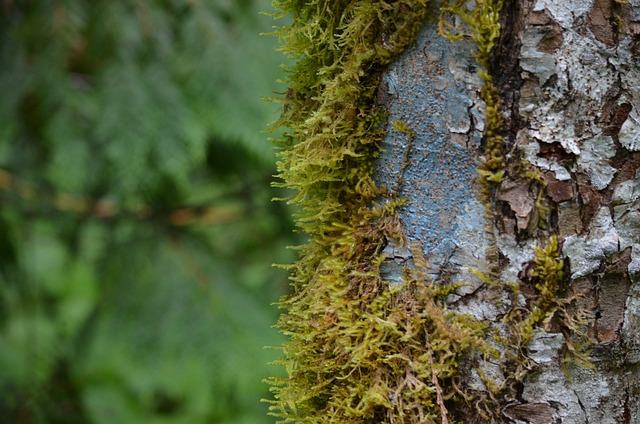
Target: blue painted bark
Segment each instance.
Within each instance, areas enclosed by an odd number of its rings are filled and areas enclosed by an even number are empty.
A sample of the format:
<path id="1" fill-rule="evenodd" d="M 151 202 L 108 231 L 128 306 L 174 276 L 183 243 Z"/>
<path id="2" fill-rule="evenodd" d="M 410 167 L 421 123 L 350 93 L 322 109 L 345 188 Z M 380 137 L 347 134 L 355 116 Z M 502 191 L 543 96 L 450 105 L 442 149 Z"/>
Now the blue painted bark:
<path id="1" fill-rule="evenodd" d="M 487 244 L 484 232 L 484 216 L 483 207 L 478 200 L 475 184 L 479 159 L 481 130 L 483 125 L 478 96 L 480 81 L 475 72 L 476 63 L 472 55 L 473 43 L 465 42 L 453 43 L 438 35 L 436 25 L 426 25 L 415 43 L 384 74 L 380 97 L 389 114 L 388 132 L 382 143 L 382 153 L 376 164 L 375 177 L 378 184 L 387 188 L 393 196 L 408 201 L 398 213 L 410 245 L 419 244 L 425 256 L 436 272 L 445 261 L 460 266 L 477 266 L 483 257 Z M 409 248 L 390 244 L 384 252 L 392 260 L 385 263 L 382 270 L 388 280 L 400 282 L 401 268 L 412 257 Z M 414 132 L 411 136 L 393 128 L 393 121 L 402 121 Z"/>

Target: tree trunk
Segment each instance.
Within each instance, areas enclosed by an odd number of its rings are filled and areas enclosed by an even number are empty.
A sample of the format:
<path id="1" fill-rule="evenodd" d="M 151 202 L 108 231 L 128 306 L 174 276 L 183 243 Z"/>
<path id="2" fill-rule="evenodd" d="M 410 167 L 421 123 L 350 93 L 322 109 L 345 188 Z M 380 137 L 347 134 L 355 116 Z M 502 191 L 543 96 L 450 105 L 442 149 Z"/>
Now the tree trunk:
<path id="1" fill-rule="evenodd" d="M 516 308 L 530 315 L 533 301 L 540 293 L 535 250 L 548 245 L 552 236 L 559 241 L 564 276 L 553 294 L 559 300 L 522 348 L 526 372 L 500 400 L 502 421 L 517 423 L 640 423 L 640 152 L 640 37 L 640 0 L 629 4 L 611 0 L 506 0 L 500 16 L 501 36 L 491 56 L 489 72 L 500 95 L 503 126 L 504 177 L 491 183 L 489 199 L 484 199 L 474 173 L 483 161 L 484 104 L 469 42 L 449 43 L 428 23 L 414 44 L 384 73 L 381 99 L 390 112 L 390 121 L 403 120 L 411 131 L 409 135 L 389 125 L 381 158 L 376 165 L 376 182 L 395 189 L 396 195 L 409 200 L 398 213 L 410 245 L 419 245 L 434 279 L 445 274 L 455 282 L 466 284 L 447 298 L 448 308 L 500 327 L 510 320 L 509 309 Z M 486 391 L 487 380 L 509 381 L 515 368 L 487 364 L 471 370 L 460 384 Z M 388 281 L 401 281 L 403 269 L 415 259 L 410 248 L 389 243 L 382 271 Z M 581 328 L 592 344 L 589 360 L 581 364 L 576 342 L 568 340 Z M 489 274 L 496 276 L 503 292 L 496 297 L 495 287 L 482 280 Z M 476 422 L 478 416 L 471 410 L 456 413 L 465 422 Z M 498 251 L 498 269 L 489 260 L 493 245 Z M 490 232 L 486 232 L 485 206 L 491 210 Z M 506 347 L 501 346 L 501 358 L 507 358 Z"/>
<path id="2" fill-rule="evenodd" d="M 361 128 L 375 128 L 372 109 L 361 107 L 362 93 L 347 101 L 332 92 L 345 85 L 344 92 L 366 91 L 368 74 L 386 63 L 375 54 L 363 55 L 365 42 L 350 43 L 351 23 L 365 7 L 306 10 L 295 16 L 290 37 L 302 59 L 291 80 L 296 84 L 287 94 L 283 124 L 294 129 L 285 139 L 280 170 L 284 185 L 299 191 L 292 199 L 303 207 L 299 223 L 312 241 L 301 248 L 301 261 L 293 267 L 294 293 L 282 303 L 288 310 L 278 324 L 292 339 L 284 348 L 288 379 L 274 379 L 276 398 L 272 411 L 287 422 L 322 423 L 362 422 L 367 423 L 640 423 L 640 67 L 640 0 L 476 0 L 468 5 L 433 2 L 427 7 L 438 19 L 428 19 L 412 44 L 383 71 L 372 101 L 387 112 L 386 133 L 380 137 Z M 381 22 L 368 47 L 378 52 L 395 43 L 392 25 L 404 25 L 425 2 L 386 2 L 369 17 L 372 28 Z M 322 23 L 322 40 L 303 44 L 319 27 L 313 13 L 323 13 L 341 24 Z M 382 16 L 392 8 L 401 18 L 387 22 Z M 374 156 L 370 185 L 365 172 Z M 374 155 L 362 146 L 380 146 Z M 351 62 L 351 48 L 360 55 Z"/>

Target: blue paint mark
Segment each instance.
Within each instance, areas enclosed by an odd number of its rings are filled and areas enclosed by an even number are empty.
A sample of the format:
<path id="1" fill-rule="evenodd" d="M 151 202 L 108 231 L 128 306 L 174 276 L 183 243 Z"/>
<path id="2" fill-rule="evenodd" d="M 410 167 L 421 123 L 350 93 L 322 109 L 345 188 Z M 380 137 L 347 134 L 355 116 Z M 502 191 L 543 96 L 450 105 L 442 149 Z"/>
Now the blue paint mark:
<path id="1" fill-rule="evenodd" d="M 463 69 L 475 67 L 475 63 L 471 53 L 474 44 L 461 42 L 453 43 L 437 35 L 434 25 L 427 24 L 413 47 L 409 48 L 386 72 L 383 78 L 383 89 L 387 90 L 390 97 L 386 102 L 389 113 L 388 133 L 381 145 L 383 150 L 375 166 L 374 176 L 378 185 L 386 187 L 400 198 L 408 198 L 408 203 L 398 213 L 410 242 L 420 243 L 426 256 L 441 256 L 448 246 L 455 246 L 458 242 L 455 238 L 458 218 L 462 215 L 468 202 L 475 198 L 474 189 L 479 151 L 479 137 L 452 133 L 449 129 L 462 133 L 475 134 L 469 111 L 473 103 L 469 94 L 468 82 L 456 80 L 450 69 L 454 67 Z M 400 120 L 406 123 L 415 134 L 410 151 L 408 165 L 403 168 L 406 151 L 410 144 L 408 136 L 392 128 L 391 123 L 396 120 Z"/>

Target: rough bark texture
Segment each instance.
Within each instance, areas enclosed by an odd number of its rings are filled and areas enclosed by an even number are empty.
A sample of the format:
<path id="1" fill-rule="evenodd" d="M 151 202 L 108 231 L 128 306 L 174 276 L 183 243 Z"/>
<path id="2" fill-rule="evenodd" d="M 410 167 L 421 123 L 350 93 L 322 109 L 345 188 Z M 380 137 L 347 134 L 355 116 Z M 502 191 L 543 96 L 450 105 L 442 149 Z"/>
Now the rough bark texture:
<path id="1" fill-rule="evenodd" d="M 545 246 L 553 234 L 559 239 L 566 275 L 555 295 L 570 300 L 568 310 L 578 310 L 590 317 L 589 334 L 595 343 L 590 358 L 593 369 L 565 363 L 568 336 L 553 319 L 538 328 L 525 349 L 528 371 L 500 401 L 501 420 L 512 423 L 561 423 L 640 424 L 640 65 L 640 0 L 506 0 L 502 9 L 500 42 L 495 46 L 491 73 L 503 103 L 506 175 L 492 190 L 493 234 L 485 232 L 484 207 L 474 176 L 482 150 L 483 104 L 479 97 L 480 84 L 468 43 L 452 44 L 439 37 L 429 24 L 416 42 L 385 74 L 379 99 L 390 111 L 390 122 L 400 120 L 406 123 L 415 136 L 389 129 L 376 170 L 376 180 L 410 201 L 399 213 L 410 243 L 420 244 L 436 278 L 445 270 L 455 280 L 468 284 L 449 297 L 449 308 L 490 322 L 499 332 L 505 324 L 501 321 L 513 307 L 527 311 L 537 246 Z M 400 246 L 388 245 L 382 271 L 388 281 L 401 280 L 402 268 L 412 263 L 412 252 Z M 487 272 L 493 265 L 485 258 L 494 243 L 500 257 L 498 281 L 505 287 L 499 300 L 473 272 Z M 478 366 L 482 373 L 500 384 L 510 378 L 505 367 L 485 363 Z M 463 384 L 483 392 L 487 382 L 479 377 L 478 370 L 470 369 Z M 521 294 L 511 301 L 506 286 L 517 284 Z M 457 414 L 466 422 L 475 422 L 472 410 Z"/>
<path id="2" fill-rule="evenodd" d="M 475 71 L 476 63 L 470 53 L 474 46 L 470 41 L 453 43 L 440 36 L 434 25 L 427 25 L 414 45 L 385 73 L 381 88 L 386 94 L 384 104 L 389 112 L 389 122 L 402 121 L 412 130 L 412 134 L 404 134 L 389 124 L 387 135 L 382 143 L 383 152 L 376 168 L 377 184 L 393 189 L 393 196 L 408 200 L 402 212 L 404 228 L 409 241 L 419 243 L 423 251 L 427 252 L 435 276 L 444 261 L 481 268 L 487 246 L 484 224 L 483 206 L 474 194 L 480 148 L 481 131 L 484 123 L 479 96 L 481 82 Z M 383 268 L 383 276 L 398 283 L 402 281 L 401 268 L 411 262 L 412 256 L 408 245 L 403 248 L 390 242 L 384 252 L 388 259 Z M 458 243 L 465 243 L 465 249 L 455 248 Z"/>

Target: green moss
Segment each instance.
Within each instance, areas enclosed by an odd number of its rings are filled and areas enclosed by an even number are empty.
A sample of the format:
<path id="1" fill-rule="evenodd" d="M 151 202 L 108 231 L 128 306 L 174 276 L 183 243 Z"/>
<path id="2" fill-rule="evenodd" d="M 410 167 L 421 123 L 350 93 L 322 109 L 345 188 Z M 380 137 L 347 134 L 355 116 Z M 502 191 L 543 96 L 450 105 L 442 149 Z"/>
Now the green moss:
<path id="1" fill-rule="evenodd" d="M 411 139 L 415 139 L 415 132 L 410 128 L 406 122 L 400 120 L 396 120 L 392 122 L 392 127 L 396 130 L 406 135 Z"/>
<path id="2" fill-rule="evenodd" d="M 566 340 L 564 362 L 566 366 L 571 362 L 587 368 L 593 367 L 589 357 L 593 343 L 588 334 L 588 329 L 591 324 L 591 320 L 585 310 L 575 306 L 578 296 L 568 294 L 562 295 L 561 286 L 565 280 L 564 262 L 560 255 L 558 237 L 552 234 L 544 247 L 536 247 L 532 270 L 529 274 L 530 282 L 536 290 L 527 296 L 528 306 L 527 313 L 515 307 L 503 320 L 510 324 L 511 339 L 517 341 L 521 357 L 514 360 L 512 364 L 518 371 L 511 371 L 515 375 L 519 375 L 521 380 L 526 374 L 527 362 L 523 352 L 533 337 L 537 328 L 550 332 L 563 334 Z M 516 298 L 520 294 L 518 285 L 513 285 L 514 304 L 518 304 Z M 515 350 L 513 354 L 519 353 Z"/>
<path id="3" fill-rule="evenodd" d="M 556 312 L 560 304 L 557 298 L 558 289 L 563 276 L 563 269 L 564 265 L 563 260 L 559 257 L 558 242 L 556 235 L 549 238 L 547 245 L 543 248 L 539 246 L 535 248 L 535 257 L 534 262 L 535 266 L 530 275 L 534 282 L 536 293 L 530 300 L 530 316 L 521 323 L 522 327 L 526 327 L 528 335 L 533 333 L 533 328 L 542 324 L 546 325 Z"/>
<path id="4" fill-rule="evenodd" d="M 372 163 L 383 135 L 384 110 L 376 107 L 374 99 L 384 67 L 410 43 L 426 18 L 428 2 L 419 0 L 390 2 L 316 0 L 309 2 L 283 1 L 276 4 L 285 13 L 293 15 L 293 25 L 277 30 L 284 48 L 298 63 L 288 71 L 290 88 L 285 99 L 282 118 L 276 125 L 290 129 L 279 142 L 282 148 L 278 168 L 282 186 L 293 189 L 294 193 L 288 200 L 300 207 L 296 217 L 302 232 L 309 236 L 309 243 L 299 247 L 300 259 L 290 267 L 294 292 L 280 303 L 287 311 L 277 324 L 291 339 L 283 348 L 287 379 L 271 379 L 276 399 L 270 410 L 284 422 L 325 423 L 365 422 L 425 422 L 443 412 L 442 398 L 454 396 L 448 388 L 445 394 L 438 382 L 453 377 L 458 357 L 464 349 L 455 349 L 453 345 L 475 346 L 480 339 L 459 328 L 458 318 L 448 317 L 436 303 L 443 295 L 426 283 L 409 280 L 401 287 L 390 287 L 380 276 L 381 252 L 387 240 L 395 239 L 402 244 L 404 236 L 394 212 L 403 202 L 392 198 L 377 206 L 373 201 L 383 195 L 372 180 Z"/>
<path id="5" fill-rule="evenodd" d="M 374 99 L 383 68 L 409 44 L 426 19 L 427 1 L 383 2 L 322 1 L 306 2 L 278 2 L 281 11 L 293 14 L 293 24 L 278 31 L 286 49 L 298 62 L 289 72 L 290 88 L 284 101 L 283 115 L 278 125 L 290 129 L 280 141 L 279 176 L 284 186 L 295 190 L 289 201 L 299 206 L 297 222 L 310 241 L 299 249 L 301 259 L 290 267 L 294 292 L 280 303 L 287 311 L 277 324 L 291 340 L 283 346 L 282 364 L 287 368 L 288 378 L 270 380 L 276 397 L 270 411 L 284 422 L 325 423 L 365 422 L 426 422 L 448 416 L 446 404 L 467 397 L 455 384 L 459 365 L 465 356 L 496 354 L 484 340 L 485 325 L 471 317 L 446 311 L 444 298 L 458 286 L 429 283 L 424 271 L 406 270 L 405 283 L 394 288 L 381 278 L 382 249 L 388 240 L 404 245 L 404 234 L 394 213 L 403 201 L 391 198 L 376 204 L 385 194 L 372 183 L 372 166 L 383 132 L 384 110 L 376 108 Z M 398 120 L 393 127 L 413 139 L 413 133 Z"/>
<path id="6" fill-rule="evenodd" d="M 310 307 L 303 312 L 294 307 L 286 317 L 286 327 L 295 331 L 288 333 L 294 341 L 284 349 L 292 349 L 298 362 L 288 362 L 290 375 L 276 391 L 279 399 L 274 412 L 285 421 L 334 423 L 351 422 L 392 422 L 415 423 L 429 422 L 447 414 L 444 402 L 460 395 L 454 386 L 461 358 L 476 350 L 489 355 L 493 353 L 481 337 L 485 330 L 484 325 L 471 317 L 443 312 L 443 302 L 448 290 L 428 284 L 419 276 L 407 275 L 407 283 L 398 287 L 390 287 L 376 276 L 377 270 L 370 273 L 352 273 L 350 285 L 330 290 L 323 289 L 310 291 L 308 295 L 315 298 L 302 301 Z M 316 295 L 322 295 L 325 301 L 317 303 Z M 291 401 L 288 405 L 282 404 L 283 399 Z"/>
<path id="7" fill-rule="evenodd" d="M 625 35 L 625 24 L 623 16 L 625 16 L 625 12 L 628 13 L 627 9 L 628 9 L 630 4 L 628 0 L 614 0 L 612 10 L 612 22 L 616 36 L 621 36 Z"/>
<path id="8" fill-rule="evenodd" d="M 283 346 L 283 358 L 280 362 L 287 370 L 288 377 L 270 379 L 275 397 L 270 411 L 284 422 L 325 423 L 365 422 L 421 423 L 447 419 L 449 405 L 474 399 L 457 384 L 459 368 L 466 358 L 496 356 L 498 352 L 485 341 L 487 326 L 472 317 L 447 311 L 444 298 L 459 286 L 440 281 L 433 285 L 426 276 L 426 263 L 419 249 L 412 249 L 417 267 L 405 270 L 404 284 L 392 287 L 380 277 L 381 252 L 388 240 L 402 246 L 407 242 L 395 213 L 403 201 L 391 198 L 377 204 L 386 195 L 372 183 L 372 163 L 383 135 L 384 110 L 376 108 L 374 99 L 383 68 L 409 44 L 427 16 L 427 1 L 383 2 L 353 1 L 331 2 L 319 0 L 311 2 L 282 1 L 276 4 L 283 12 L 293 14 L 293 25 L 277 30 L 285 49 L 298 63 L 288 71 L 290 88 L 284 100 L 283 115 L 277 125 L 290 129 L 279 142 L 281 149 L 278 167 L 282 186 L 295 190 L 288 201 L 298 205 L 297 222 L 310 241 L 299 248 L 300 260 L 289 267 L 294 292 L 280 303 L 286 310 L 277 325 L 291 340 Z M 414 134 L 402 121 L 395 121 L 393 127 L 413 140 Z"/>
<path id="9" fill-rule="evenodd" d="M 494 334 L 488 325 L 473 317 L 447 310 L 445 298 L 459 288 L 444 276 L 435 283 L 428 278 L 420 247 L 411 246 L 415 266 L 404 270 L 404 284 L 392 286 L 381 277 L 382 251 L 388 242 L 406 248 L 407 240 L 396 213 L 403 202 L 375 186 L 372 177 L 373 165 L 384 133 L 385 111 L 376 106 L 375 98 L 383 69 L 409 45 L 427 17 L 427 0 L 371 1 L 276 1 L 282 15 L 293 15 L 292 25 L 276 30 L 285 51 L 297 61 L 288 72 L 289 89 L 283 101 L 283 115 L 276 125 L 287 129 L 279 144 L 279 185 L 293 190 L 288 200 L 299 208 L 295 220 L 309 242 L 296 248 L 300 259 L 289 267 L 293 292 L 279 304 L 286 310 L 277 325 L 289 338 L 279 363 L 287 369 L 287 378 L 270 378 L 274 397 L 270 412 L 284 423 L 423 423 L 456 421 L 449 413 L 452 405 L 473 405 L 473 415 L 488 421 L 498 412 L 496 397 L 505 388 L 476 369 L 488 391 L 480 394 L 461 384 L 460 369 L 498 356 L 497 346 L 504 351 L 516 379 L 523 378 L 526 367 L 523 353 L 536 327 L 544 327 L 551 317 L 562 315 L 566 305 L 556 299 L 562 268 L 556 238 L 550 238 L 547 246 L 536 251 L 535 290 L 530 316 L 515 307 L 506 317 L 511 333 L 507 336 Z M 500 100 L 489 73 L 483 69 L 481 95 L 486 104 L 485 154 L 479 170 L 479 181 L 486 210 L 487 231 L 494 241 L 488 257 L 490 273 L 478 274 L 487 286 L 500 290 L 499 267 L 493 224 L 494 214 L 492 193 L 505 175 Z M 478 46 L 477 60 L 486 70 L 491 50 L 499 34 L 500 0 L 479 0 L 471 12 L 462 2 L 445 4 L 443 13 L 460 15 Z M 440 30 L 452 40 L 464 34 L 441 17 Z M 404 122 L 395 120 L 391 127 L 408 137 L 410 146 L 415 134 Z M 575 326 L 576 322 L 564 317 L 564 328 Z M 519 285 L 512 285 L 516 300 Z"/>

